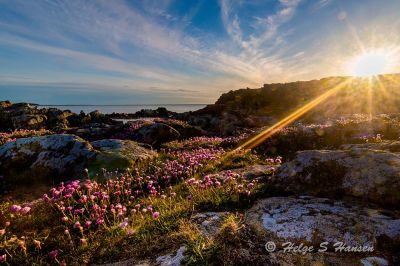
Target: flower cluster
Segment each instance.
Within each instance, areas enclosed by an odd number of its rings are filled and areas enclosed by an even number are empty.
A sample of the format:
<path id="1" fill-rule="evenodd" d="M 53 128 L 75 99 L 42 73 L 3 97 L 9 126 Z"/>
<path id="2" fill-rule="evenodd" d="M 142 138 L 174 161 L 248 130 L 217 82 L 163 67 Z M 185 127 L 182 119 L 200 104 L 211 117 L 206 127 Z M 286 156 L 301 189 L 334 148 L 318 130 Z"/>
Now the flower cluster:
<path id="1" fill-rule="evenodd" d="M 10 209 L 11 213 L 22 215 L 26 215 L 31 211 L 31 207 L 28 206 L 22 207 L 19 205 L 12 205 Z"/>
<path id="2" fill-rule="evenodd" d="M 9 142 L 14 141 L 18 138 L 21 138 L 35 136 L 41 136 L 51 134 L 51 131 L 43 129 L 37 130 L 19 129 L 11 132 L 0 132 L 0 145 L 2 145 L 5 143 Z"/>
<path id="3" fill-rule="evenodd" d="M 275 158 L 266 158 L 265 161 L 267 164 L 275 164 L 279 165 L 282 164 L 282 157 L 279 156 Z"/>
<path id="4" fill-rule="evenodd" d="M 238 145 L 242 140 L 248 137 L 247 133 L 242 135 L 234 137 L 208 137 L 206 136 L 194 137 L 184 140 L 178 141 L 174 141 L 164 144 L 165 148 L 178 150 L 183 149 L 191 149 L 201 147 L 205 148 L 218 147 L 230 147 Z"/>
<path id="5" fill-rule="evenodd" d="M 186 121 L 175 119 L 167 118 L 169 119 L 161 118 L 156 118 L 152 120 L 157 123 L 163 123 L 167 124 L 183 126 L 183 127 L 188 126 L 188 123 Z"/>
<path id="6" fill-rule="evenodd" d="M 56 188 L 51 188 L 50 195 L 44 194 L 43 201 L 53 206 L 61 215 L 60 222 L 82 234 L 86 231 L 93 230 L 118 224 L 120 228 L 127 229 L 129 223 L 129 219 L 138 214 L 142 219 L 144 215 L 149 215 L 155 219 L 159 217 L 159 212 L 155 212 L 151 205 L 146 206 L 137 202 L 139 198 L 147 193 L 146 184 L 148 183 L 145 178 L 132 176 L 128 174 L 108 180 L 104 184 L 91 180 L 76 180 L 66 184 L 62 183 Z M 83 238 L 79 241 L 85 246 L 87 240 Z M 157 191 L 154 196 L 161 196 L 161 193 Z"/>
<path id="7" fill-rule="evenodd" d="M 206 175 L 201 179 L 189 178 L 185 183 L 190 187 L 200 189 L 202 190 L 210 188 L 218 188 L 224 186 L 225 188 L 230 187 L 233 193 L 239 194 L 250 195 L 255 187 L 257 182 L 256 180 L 252 181 L 247 180 L 240 174 L 229 170 L 224 172 L 216 174 Z"/>
<path id="8" fill-rule="evenodd" d="M 110 138 L 117 139 L 132 139 L 132 138 L 138 129 L 139 129 L 146 124 L 150 122 L 146 120 L 134 120 L 136 121 L 131 121 L 127 122 L 125 126 L 123 127 L 122 131 L 115 134 Z"/>
<path id="9" fill-rule="evenodd" d="M 189 151 L 183 150 L 163 150 L 163 152 L 167 154 L 173 158 L 172 160 L 168 159 L 161 161 L 155 163 L 150 166 L 151 171 L 155 180 L 156 181 L 168 184 L 174 183 L 174 182 L 185 179 L 191 176 L 195 173 L 201 168 L 208 162 L 213 161 L 219 158 L 224 152 L 224 150 L 220 148 L 198 148 Z"/>
<path id="10" fill-rule="evenodd" d="M 201 148 L 190 151 L 170 151 L 168 154 L 170 159 L 162 160 L 157 160 L 150 164 L 148 168 L 141 172 L 137 171 L 132 175 L 128 172 L 121 174 L 117 174 L 107 173 L 104 168 L 103 176 L 108 178 L 106 182 L 102 183 L 92 180 L 76 180 L 66 184 L 62 183 L 57 187 L 51 189 L 49 195 L 45 194 L 43 200 L 54 207 L 61 215 L 60 221 L 74 230 L 82 233 L 87 230 L 95 230 L 101 227 L 107 227 L 117 224 L 124 229 L 128 228 L 129 219 L 134 219 L 134 215 L 141 217 L 148 215 L 155 219 L 159 219 L 160 213 L 153 210 L 153 206 L 143 205 L 142 200 L 149 196 L 158 198 L 162 200 L 175 195 L 168 185 L 187 178 L 194 174 L 206 163 L 216 159 L 224 152 L 222 149 L 210 148 L 208 149 Z"/>

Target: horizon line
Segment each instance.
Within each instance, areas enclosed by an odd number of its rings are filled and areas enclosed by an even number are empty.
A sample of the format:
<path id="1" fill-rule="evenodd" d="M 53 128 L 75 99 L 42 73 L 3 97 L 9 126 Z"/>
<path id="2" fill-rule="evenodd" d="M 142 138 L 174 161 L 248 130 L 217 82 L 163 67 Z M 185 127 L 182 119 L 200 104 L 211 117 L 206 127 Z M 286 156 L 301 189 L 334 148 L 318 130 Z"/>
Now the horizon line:
<path id="1" fill-rule="evenodd" d="M 31 104 L 39 106 L 137 106 L 156 105 L 197 105 L 205 105 L 214 104 L 212 103 L 195 103 L 177 104 L 172 104 L 174 103 L 168 104 L 43 104 L 29 103 Z"/>

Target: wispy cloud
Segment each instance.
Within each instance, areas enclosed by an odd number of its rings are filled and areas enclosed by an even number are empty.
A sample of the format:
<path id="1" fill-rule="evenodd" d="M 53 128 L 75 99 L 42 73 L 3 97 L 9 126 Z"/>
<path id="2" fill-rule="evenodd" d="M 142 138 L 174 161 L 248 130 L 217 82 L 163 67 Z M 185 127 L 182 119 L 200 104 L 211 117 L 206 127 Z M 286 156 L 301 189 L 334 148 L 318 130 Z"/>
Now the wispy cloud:
<path id="1" fill-rule="evenodd" d="M 95 87 L 101 90 L 129 91 L 165 93 L 176 96 L 190 94 L 201 99 L 209 98 L 210 102 L 219 96 L 220 92 L 241 87 L 257 87 L 265 82 L 291 80 L 306 76 L 305 71 L 310 74 L 312 67 L 311 60 L 318 60 L 311 57 L 308 49 L 300 44 L 300 39 L 296 42 L 288 41 L 296 26 L 291 23 L 298 13 L 301 6 L 308 2 L 299 0 L 250 1 L 219 0 L 220 22 L 227 36 L 223 36 L 218 32 L 199 30 L 191 21 L 206 2 L 198 2 L 183 13 L 175 12 L 172 7 L 176 4 L 173 0 L 156 0 L 129 2 L 121 0 L 109 1 L 104 0 L 94 1 L 48 1 L 0 0 L 0 47 L 23 50 L 49 61 L 57 59 L 61 66 L 70 66 L 67 73 L 58 72 L 57 78 L 50 76 L 57 71 L 50 67 L 44 69 L 39 76 L 27 69 L 19 70 L 26 79 L 9 78 L 14 72 L 6 71 L 0 78 L 0 83 L 15 84 L 19 83 L 43 84 L 76 87 Z M 255 14 L 241 12 L 250 5 L 255 6 L 262 3 L 262 11 Z M 309 5 L 321 9 L 328 6 L 332 0 L 320 0 Z M 81 73 L 72 73 L 75 65 L 85 70 Z M 20 65 L 24 66 L 24 60 L 20 58 Z M 309 35 L 300 37 L 307 41 Z M 0 58 L 3 64 L 8 59 Z M 8 9 L 9 14 L 2 14 Z"/>
<path id="2" fill-rule="evenodd" d="M 333 0 L 319 0 L 319 2 L 318 0 L 314 6 L 314 9 L 317 10 L 323 8 L 327 6 L 333 2 Z"/>

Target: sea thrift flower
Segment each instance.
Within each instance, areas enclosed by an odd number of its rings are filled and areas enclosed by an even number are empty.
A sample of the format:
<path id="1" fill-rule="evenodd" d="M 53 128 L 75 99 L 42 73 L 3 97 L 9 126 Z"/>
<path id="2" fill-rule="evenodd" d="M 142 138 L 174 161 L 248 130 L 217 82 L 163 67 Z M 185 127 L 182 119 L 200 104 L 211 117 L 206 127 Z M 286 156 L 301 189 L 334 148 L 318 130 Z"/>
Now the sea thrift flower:
<path id="1" fill-rule="evenodd" d="M 81 238 L 80 240 L 80 244 L 83 246 L 87 246 L 88 242 L 87 244 L 87 239 Z"/>
<path id="2" fill-rule="evenodd" d="M 74 223 L 73 227 L 75 228 L 79 228 L 81 226 L 79 221 L 78 221 Z"/>
<path id="3" fill-rule="evenodd" d="M 48 255 L 50 258 L 55 259 L 56 259 L 57 256 L 59 252 L 58 250 L 54 250 L 50 252 L 49 251 Z"/>
<path id="4" fill-rule="evenodd" d="M 43 201 L 45 202 L 49 202 L 50 199 L 49 198 L 47 194 L 44 194 L 42 198 Z"/>
<path id="5" fill-rule="evenodd" d="M 5 229 L 0 229 L 0 236 L 3 236 L 5 233 L 6 232 Z"/>
<path id="6" fill-rule="evenodd" d="M 86 221 L 85 224 L 85 228 L 90 228 L 92 222 L 90 221 Z"/>
<path id="7" fill-rule="evenodd" d="M 12 211 L 10 212 L 17 213 L 22 209 L 21 206 L 17 205 L 12 205 L 10 209 Z"/>
<path id="8" fill-rule="evenodd" d="M 155 219 L 158 219 L 159 217 L 159 212 L 154 212 L 152 216 L 154 220 Z"/>
<path id="9" fill-rule="evenodd" d="M 188 195 L 186 198 L 187 200 L 191 201 L 192 199 L 192 195 Z"/>
<path id="10" fill-rule="evenodd" d="M 64 222 L 67 222 L 69 220 L 68 217 L 65 216 L 60 219 Z"/>
<path id="11" fill-rule="evenodd" d="M 124 221 L 124 223 L 123 221 L 120 225 L 119 224 L 120 228 L 125 229 L 127 227 L 128 223 L 128 218 L 125 218 Z"/>
<path id="12" fill-rule="evenodd" d="M 6 254 L 2 255 L 0 255 L 0 263 L 3 262 L 7 261 L 6 260 Z"/>

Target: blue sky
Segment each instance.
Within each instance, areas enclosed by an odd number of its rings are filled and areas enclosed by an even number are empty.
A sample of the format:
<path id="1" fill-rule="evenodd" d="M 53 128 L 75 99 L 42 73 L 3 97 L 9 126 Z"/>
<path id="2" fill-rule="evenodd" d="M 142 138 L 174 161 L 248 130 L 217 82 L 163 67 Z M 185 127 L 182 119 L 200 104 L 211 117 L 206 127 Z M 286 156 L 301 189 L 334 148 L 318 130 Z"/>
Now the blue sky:
<path id="1" fill-rule="evenodd" d="M 78 0 L 52 1 L 0 0 L 0 99 L 34 102 L 44 104 L 110 104 L 213 103 L 223 92 L 244 87 L 256 88 L 265 83 L 315 79 L 335 75 L 350 75 L 349 66 L 352 60 L 366 50 L 380 49 L 390 53 L 391 61 L 389 72 L 400 72 L 399 60 L 400 48 L 400 0 L 218 0 L 146 0 L 138 1 L 102 0 L 94 1 Z"/>

